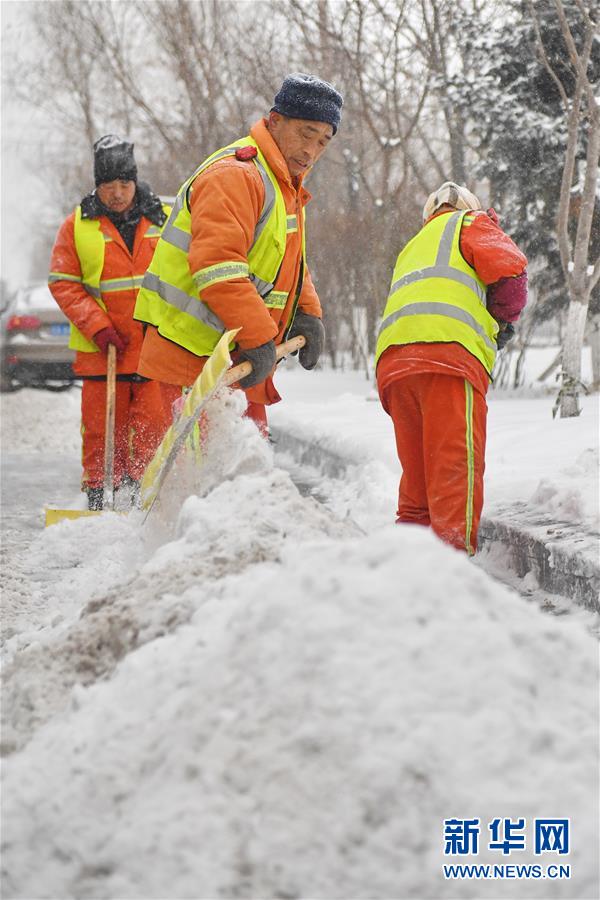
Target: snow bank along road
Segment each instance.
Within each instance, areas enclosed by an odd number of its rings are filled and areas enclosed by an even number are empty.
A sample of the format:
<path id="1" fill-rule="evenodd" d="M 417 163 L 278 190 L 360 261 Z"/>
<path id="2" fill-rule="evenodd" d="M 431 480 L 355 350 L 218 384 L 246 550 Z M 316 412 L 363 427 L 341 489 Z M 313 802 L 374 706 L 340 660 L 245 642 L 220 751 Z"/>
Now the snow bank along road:
<path id="1" fill-rule="evenodd" d="M 393 499 L 397 475 L 376 460 L 327 507 L 300 495 L 252 424 L 239 418 L 239 397 L 213 403 L 214 427 L 203 470 L 191 474 L 182 463 L 161 507 L 143 525 L 141 515 L 101 515 L 31 534 L 34 509 L 29 505 L 20 538 L 11 540 L 14 518 L 4 544 L 3 845 L 3 896 L 7 898 L 409 897 L 596 897 L 598 893 L 598 644 L 578 617 L 548 617 L 423 530 L 381 524 L 376 502 Z M 10 463 L 2 494 L 9 495 L 54 453 L 70 458 L 77 474 L 77 398 L 24 392 L 3 402 L 4 447 Z M 568 877 L 454 882 L 443 875 L 444 862 L 507 863 L 568 865 Z M 477 852 L 465 857 L 446 855 L 444 819 L 472 819 L 480 831 Z M 570 819 L 570 852 L 535 851 L 535 820 Z M 497 829 L 516 828 L 526 847 L 506 857 L 491 839 L 493 822 Z M 23 503 L 44 506 L 28 487 Z M 27 471 L 19 473 L 13 454 L 22 454 Z"/>
<path id="2" fill-rule="evenodd" d="M 547 396 L 506 398 L 490 393 L 485 508 L 480 537 L 478 564 L 550 605 L 565 607 L 553 594 L 564 596 L 600 614 L 600 566 L 598 555 L 600 532 L 598 425 L 598 397 L 586 398 L 584 413 L 579 419 L 553 420 L 551 414 L 552 399 Z M 300 478 L 318 484 L 319 494 L 341 514 L 351 514 L 367 531 L 392 520 L 399 474 L 391 424 L 378 402 L 364 402 L 377 399 L 359 373 L 319 373 L 312 389 L 293 371 L 285 374 L 284 389 L 293 401 L 274 408 L 271 417 L 280 460 Z"/>

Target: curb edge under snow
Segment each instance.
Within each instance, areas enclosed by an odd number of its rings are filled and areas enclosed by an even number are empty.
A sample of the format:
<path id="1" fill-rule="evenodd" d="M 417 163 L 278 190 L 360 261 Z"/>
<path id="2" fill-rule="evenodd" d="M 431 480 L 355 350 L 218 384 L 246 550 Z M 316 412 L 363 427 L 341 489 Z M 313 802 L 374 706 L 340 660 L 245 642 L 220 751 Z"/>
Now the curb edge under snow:
<path id="1" fill-rule="evenodd" d="M 490 517 L 482 517 L 479 533 L 479 550 L 489 550 L 498 543 L 507 551 L 510 567 L 521 578 L 532 572 L 539 587 L 551 593 L 567 597 L 578 604 L 596 612 L 600 612 L 600 567 L 597 562 L 598 535 L 581 532 L 571 523 L 557 523 L 547 515 L 528 511 L 525 503 L 515 503 Z M 298 464 L 316 468 L 325 475 L 334 478 L 342 478 L 349 467 L 360 464 L 366 460 L 348 459 L 321 445 L 316 441 L 311 442 L 277 426 L 271 429 L 277 450 L 288 452 Z"/>

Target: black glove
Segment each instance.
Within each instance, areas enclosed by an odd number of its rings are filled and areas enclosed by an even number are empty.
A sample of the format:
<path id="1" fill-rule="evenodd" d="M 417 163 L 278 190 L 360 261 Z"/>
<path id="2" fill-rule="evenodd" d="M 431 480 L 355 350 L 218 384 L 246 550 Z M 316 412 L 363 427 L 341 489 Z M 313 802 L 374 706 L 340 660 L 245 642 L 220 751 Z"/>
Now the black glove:
<path id="1" fill-rule="evenodd" d="M 253 348 L 242 350 L 238 357 L 237 362 L 240 363 L 247 361 L 252 365 L 252 373 L 239 380 L 239 386 L 245 389 L 249 388 L 265 380 L 268 375 L 275 365 L 276 361 L 276 349 L 274 341 L 270 340 L 262 345 Z"/>
<path id="2" fill-rule="evenodd" d="M 496 342 L 498 350 L 503 349 L 514 337 L 516 332 L 512 323 L 499 322 L 499 330 L 496 337 Z"/>
<path id="3" fill-rule="evenodd" d="M 312 370 L 316 365 L 323 350 L 325 335 L 325 331 L 321 318 L 299 311 L 295 315 L 292 326 L 287 336 L 287 340 L 300 335 L 304 335 L 307 344 L 299 350 L 299 362 L 307 370 Z"/>

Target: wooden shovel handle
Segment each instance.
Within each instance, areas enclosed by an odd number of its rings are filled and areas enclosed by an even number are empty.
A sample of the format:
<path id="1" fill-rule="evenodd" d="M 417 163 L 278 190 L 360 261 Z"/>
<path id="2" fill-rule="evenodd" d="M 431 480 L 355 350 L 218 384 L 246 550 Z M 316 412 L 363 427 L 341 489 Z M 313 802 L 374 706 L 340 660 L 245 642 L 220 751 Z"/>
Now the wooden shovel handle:
<path id="1" fill-rule="evenodd" d="M 222 383 L 228 387 L 253 372 L 251 363 L 247 361 L 231 368 L 225 375 Z M 304 336 L 300 335 L 276 346 L 276 359 L 278 360 L 301 348 L 305 345 L 306 341 Z"/>
<path id="2" fill-rule="evenodd" d="M 105 446 L 104 463 L 104 504 L 106 508 L 112 509 L 114 505 L 114 441 L 115 419 L 116 383 L 116 347 L 110 343 L 108 347 L 106 386 Z"/>

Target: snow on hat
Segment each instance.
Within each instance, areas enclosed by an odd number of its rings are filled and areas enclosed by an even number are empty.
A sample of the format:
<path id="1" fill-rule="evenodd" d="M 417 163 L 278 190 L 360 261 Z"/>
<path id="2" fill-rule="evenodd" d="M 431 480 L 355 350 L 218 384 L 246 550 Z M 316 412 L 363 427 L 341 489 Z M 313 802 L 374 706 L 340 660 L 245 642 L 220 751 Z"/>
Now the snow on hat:
<path id="1" fill-rule="evenodd" d="M 134 145 L 113 134 L 108 134 L 97 140 L 93 146 L 94 154 L 94 174 L 96 186 L 106 182 L 117 180 L 137 182 L 137 168 L 133 153 Z"/>
<path id="2" fill-rule="evenodd" d="M 274 99 L 272 110 L 288 117 L 308 120 L 325 122 L 331 124 L 335 135 L 340 123 L 343 98 L 331 84 L 314 76 L 301 73 L 293 73 L 286 76 L 280 89 Z"/>
<path id="3" fill-rule="evenodd" d="M 481 203 L 475 195 L 468 190 L 465 186 L 459 185 L 450 181 L 446 181 L 437 190 L 429 195 L 423 209 L 423 221 L 427 220 L 442 205 L 447 204 L 457 209 L 482 209 Z"/>

